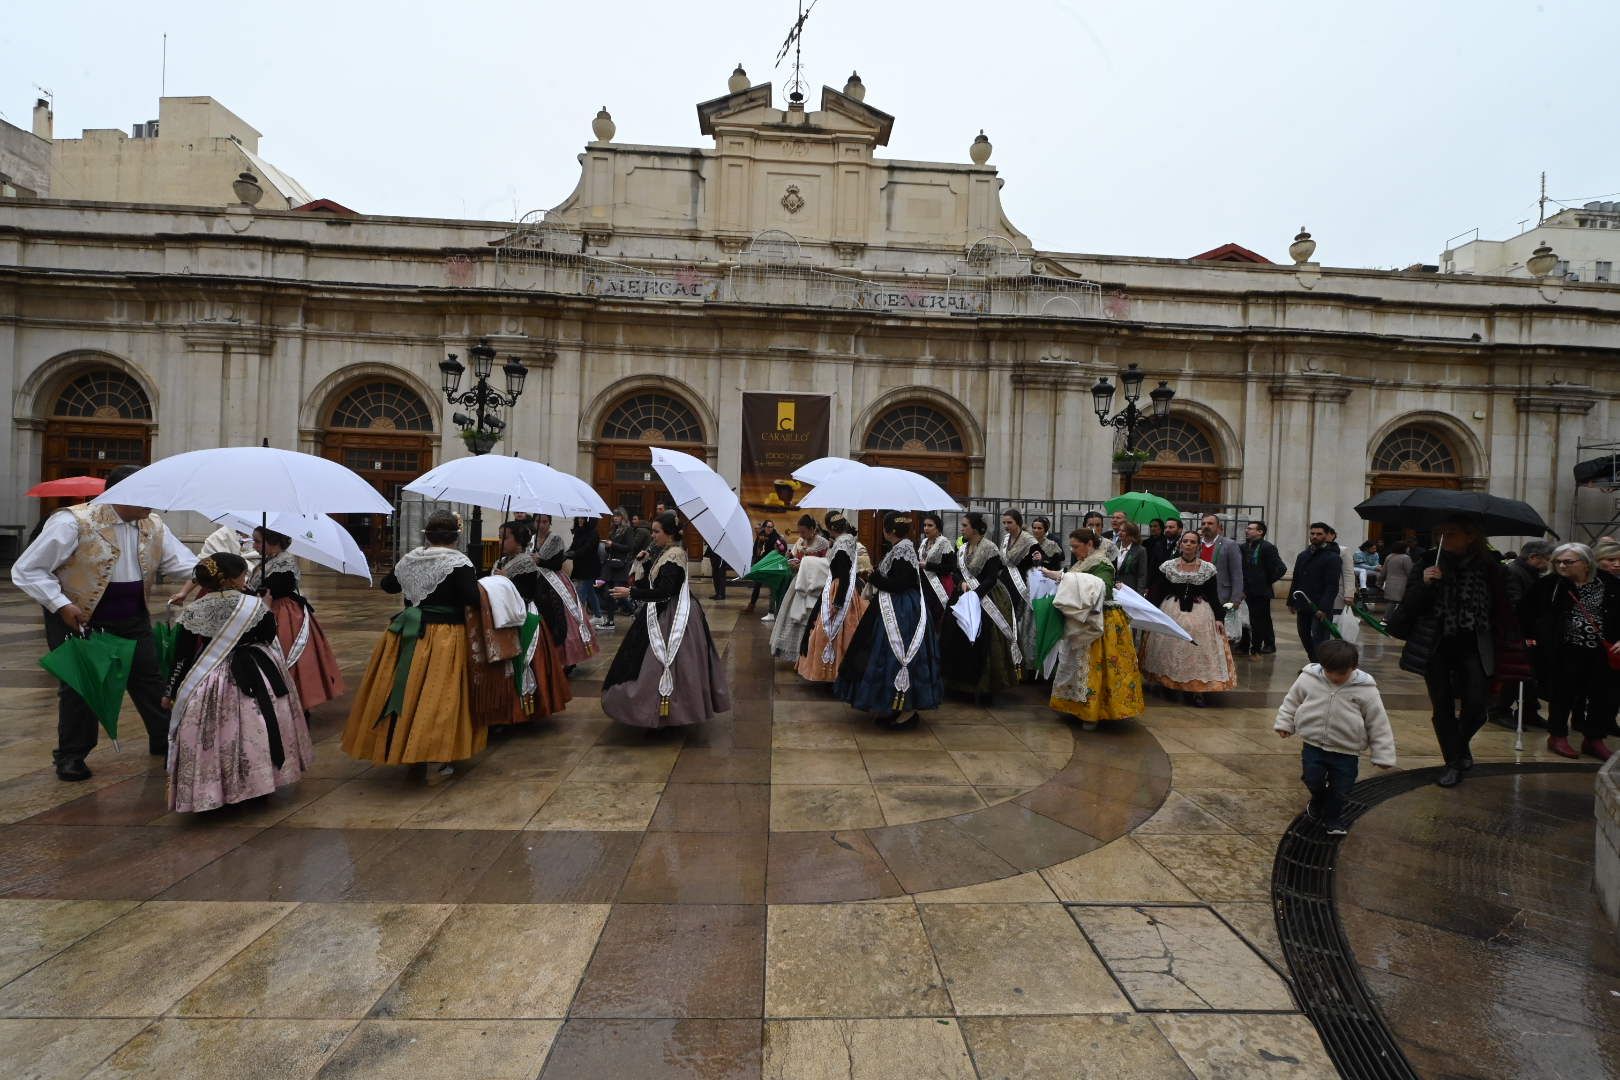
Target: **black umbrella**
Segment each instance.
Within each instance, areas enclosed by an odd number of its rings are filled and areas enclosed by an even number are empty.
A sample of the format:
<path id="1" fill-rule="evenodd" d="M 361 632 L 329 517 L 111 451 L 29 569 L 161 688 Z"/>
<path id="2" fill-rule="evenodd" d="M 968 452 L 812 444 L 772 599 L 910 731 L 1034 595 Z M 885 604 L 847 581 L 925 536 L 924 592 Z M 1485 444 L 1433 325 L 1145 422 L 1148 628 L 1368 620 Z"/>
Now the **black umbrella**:
<path id="1" fill-rule="evenodd" d="M 1380 492 L 1354 508 L 1362 519 L 1415 529 L 1430 529 L 1445 521 L 1462 520 L 1474 524 L 1486 535 L 1538 536 L 1552 532 L 1538 512 L 1525 502 L 1476 491 L 1462 491 L 1438 488 L 1416 488 Z"/>

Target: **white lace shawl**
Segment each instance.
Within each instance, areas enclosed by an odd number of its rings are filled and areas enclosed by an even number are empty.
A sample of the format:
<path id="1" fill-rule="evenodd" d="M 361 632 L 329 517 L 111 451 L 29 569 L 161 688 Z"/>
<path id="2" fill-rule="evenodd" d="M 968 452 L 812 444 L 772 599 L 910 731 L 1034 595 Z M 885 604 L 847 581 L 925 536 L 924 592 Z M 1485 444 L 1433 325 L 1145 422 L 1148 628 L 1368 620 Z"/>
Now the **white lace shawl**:
<path id="1" fill-rule="evenodd" d="M 225 590 L 204 595 L 186 606 L 176 620 L 181 626 L 197 636 L 211 639 L 219 634 L 235 613 L 243 594 L 232 590 Z"/>
<path id="2" fill-rule="evenodd" d="M 640 575 L 648 588 L 652 587 L 658 572 L 664 566 L 672 563 L 679 564 L 684 574 L 685 566 L 685 551 L 681 544 L 671 543 L 656 555 L 643 562 Z"/>
<path id="3" fill-rule="evenodd" d="M 1179 556 L 1168 560 L 1161 564 L 1160 571 L 1171 583 L 1201 585 L 1217 574 L 1216 566 L 1208 562 L 1200 560 L 1194 569 L 1189 571 L 1180 568 L 1183 564 Z"/>
<path id="4" fill-rule="evenodd" d="M 909 538 L 904 538 L 897 542 L 884 557 L 879 566 L 879 571 L 887 576 L 896 561 L 903 561 L 915 568 L 919 566 L 916 549 Z"/>
<path id="5" fill-rule="evenodd" d="M 942 533 L 931 540 L 924 540 L 917 546 L 919 558 L 925 567 L 940 563 L 946 554 L 950 552 L 952 546 L 949 540 Z"/>
<path id="6" fill-rule="evenodd" d="M 452 548 L 423 546 L 415 549 L 400 558 L 394 569 L 394 573 L 409 604 L 418 605 L 458 567 L 471 567 L 472 563 L 464 552 Z"/>
<path id="7" fill-rule="evenodd" d="M 533 553 L 536 562 L 552 558 L 566 550 L 566 545 L 559 533 L 551 531 L 545 539 L 537 545 Z"/>
<path id="8" fill-rule="evenodd" d="M 1019 562 L 1024 558 L 1035 544 L 1032 534 L 1025 530 L 1020 532 L 1017 540 L 1009 543 L 1008 534 L 1004 534 L 1000 548 L 1003 559 L 1009 569 L 1014 569 Z"/>
<path id="9" fill-rule="evenodd" d="M 296 558 L 287 551 L 283 551 L 272 557 L 259 568 L 254 571 L 253 578 L 260 588 L 270 575 L 285 572 L 293 573 L 295 591 L 301 591 L 301 571 Z"/>

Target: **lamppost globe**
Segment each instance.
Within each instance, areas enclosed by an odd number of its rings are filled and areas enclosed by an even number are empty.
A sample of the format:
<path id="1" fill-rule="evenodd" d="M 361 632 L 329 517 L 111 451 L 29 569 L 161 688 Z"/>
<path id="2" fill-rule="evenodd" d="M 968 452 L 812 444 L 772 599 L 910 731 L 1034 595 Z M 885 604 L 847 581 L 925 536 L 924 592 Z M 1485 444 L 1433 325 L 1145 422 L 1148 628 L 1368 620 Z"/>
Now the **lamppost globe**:
<path id="1" fill-rule="evenodd" d="M 1145 375 L 1139 368 L 1138 364 L 1133 362 L 1126 369 L 1119 374 L 1127 402 L 1135 402 L 1139 399 Z"/>
<path id="2" fill-rule="evenodd" d="M 1116 390 L 1105 375 L 1096 382 L 1091 391 L 1094 401 L 1094 409 L 1100 421 L 1106 424 L 1112 407 L 1112 401 Z"/>
<path id="3" fill-rule="evenodd" d="M 495 357 L 495 350 L 491 347 L 486 339 L 481 339 L 478 345 L 468 350 L 473 362 L 474 373 L 478 380 L 487 380 L 492 371 Z"/>
<path id="4" fill-rule="evenodd" d="M 509 357 L 508 361 L 502 368 L 506 381 L 507 392 L 514 400 L 522 394 L 527 374 L 527 368 L 515 357 Z"/>
<path id="5" fill-rule="evenodd" d="M 457 392 L 465 367 L 458 359 L 456 354 L 452 353 L 438 365 L 441 372 L 442 389 L 448 398 Z"/>
<path id="6" fill-rule="evenodd" d="M 1154 390 L 1150 392 L 1153 414 L 1156 419 L 1163 420 L 1168 417 L 1171 403 L 1175 395 L 1175 391 L 1167 385 L 1166 381 L 1161 380 Z"/>

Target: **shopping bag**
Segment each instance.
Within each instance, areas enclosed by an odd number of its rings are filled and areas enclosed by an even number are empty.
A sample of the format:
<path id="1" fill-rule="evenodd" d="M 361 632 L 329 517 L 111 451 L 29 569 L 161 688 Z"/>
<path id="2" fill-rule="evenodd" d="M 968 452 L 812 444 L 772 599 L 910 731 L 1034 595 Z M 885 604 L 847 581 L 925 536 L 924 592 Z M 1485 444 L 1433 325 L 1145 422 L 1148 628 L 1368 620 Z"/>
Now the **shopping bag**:
<path id="1" fill-rule="evenodd" d="M 1335 624 L 1342 640 L 1354 644 L 1358 639 L 1361 626 L 1361 621 L 1350 607 L 1339 612 L 1335 619 Z"/>

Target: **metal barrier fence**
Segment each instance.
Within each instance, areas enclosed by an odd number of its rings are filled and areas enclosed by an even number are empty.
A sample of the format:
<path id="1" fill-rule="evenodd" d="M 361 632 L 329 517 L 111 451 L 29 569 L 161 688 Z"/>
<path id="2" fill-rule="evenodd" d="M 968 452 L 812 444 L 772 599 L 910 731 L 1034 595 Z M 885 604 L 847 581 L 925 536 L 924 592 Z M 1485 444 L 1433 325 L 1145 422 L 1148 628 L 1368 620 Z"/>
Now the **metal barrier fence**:
<path id="1" fill-rule="evenodd" d="M 1109 513 L 1103 509 L 1106 499 L 1056 500 L 1021 499 L 1005 496 L 973 495 L 966 502 L 967 510 L 985 513 L 990 535 L 1000 540 L 1000 516 L 1010 508 L 1022 514 L 1026 528 L 1034 515 L 1046 516 L 1052 523 L 1051 533 L 1060 543 L 1069 531 L 1081 527 L 1088 512 L 1095 511 L 1103 514 L 1106 522 Z M 1196 503 L 1178 506 L 1182 528 L 1197 528 L 1203 516 L 1213 513 L 1220 522 L 1225 535 L 1241 541 L 1247 521 L 1265 519 L 1265 506 L 1257 504 Z M 942 513 L 948 532 L 959 529 L 962 512 Z"/>

